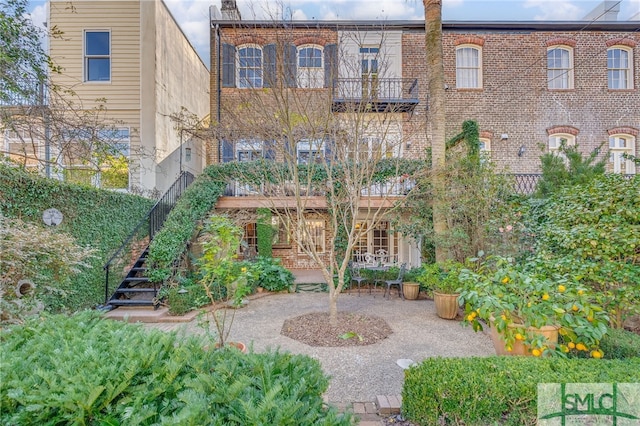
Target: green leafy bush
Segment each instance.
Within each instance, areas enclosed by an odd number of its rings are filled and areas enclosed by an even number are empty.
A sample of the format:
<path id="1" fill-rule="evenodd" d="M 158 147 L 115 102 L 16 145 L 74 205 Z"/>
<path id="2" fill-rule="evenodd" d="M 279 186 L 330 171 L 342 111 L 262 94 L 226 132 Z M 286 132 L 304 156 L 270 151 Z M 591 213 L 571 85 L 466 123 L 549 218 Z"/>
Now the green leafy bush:
<path id="1" fill-rule="evenodd" d="M 459 278 L 460 271 L 464 268 L 464 264 L 450 260 L 442 263 L 435 263 L 424 266 L 424 272 L 415 279 L 420 283 L 422 289 L 426 291 L 430 294 L 434 291 L 445 294 L 455 294 L 461 286 Z"/>
<path id="2" fill-rule="evenodd" d="M 138 326 L 103 319 L 93 311 L 71 317 L 47 316 L 2 331 L 0 369 L 0 424 L 30 424 L 177 425 L 352 425 L 350 416 L 338 414 L 335 409 L 324 405 L 322 395 L 328 385 L 328 380 L 321 370 L 319 362 L 308 357 L 276 352 L 242 355 L 234 349 L 206 351 L 203 347 L 207 341 L 201 337 L 188 337 L 152 330 L 146 330 Z"/>
<path id="3" fill-rule="evenodd" d="M 640 216 L 640 175 L 628 180 L 617 174 L 595 176 L 582 185 L 576 185 L 556 192 L 544 202 L 532 208 L 532 231 L 536 236 L 538 256 L 546 260 L 550 272 L 567 273 L 589 286 L 599 295 L 599 302 L 610 314 L 611 326 L 620 327 L 628 316 L 640 313 Z"/>
<path id="4" fill-rule="evenodd" d="M 489 357 L 485 358 L 428 358 L 417 366 L 406 371 L 402 397 L 402 412 L 408 419 L 421 425 L 452 424 L 477 425 L 490 425 L 494 424 L 520 426 L 536 424 L 537 402 L 537 383 L 609 383 L 613 382 L 630 383 L 640 382 L 640 357 L 623 360 L 563 359 L 543 359 L 527 357 Z"/>
<path id="5" fill-rule="evenodd" d="M 94 256 L 86 260 L 90 267 L 70 277 L 68 285 L 64 285 L 63 292 L 52 293 L 42 299 L 46 309 L 54 311 L 73 311 L 93 306 L 104 301 L 104 290 L 105 274 L 102 267 L 106 261 L 123 242 L 138 221 L 143 218 L 155 202 L 138 196 L 71 184 L 52 179 L 43 178 L 17 167 L 0 163 L 0 213 L 9 218 L 20 218 L 24 223 L 42 224 L 42 213 L 49 208 L 55 208 L 62 212 L 64 218 L 61 224 L 56 227 L 55 232 L 72 236 L 78 246 L 95 249 Z M 54 277 L 54 272 L 46 267 L 37 266 L 39 274 L 51 277 L 46 284 L 54 288 L 59 284 Z"/>
<path id="6" fill-rule="evenodd" d="M 200 284 L 192 284 L 194 285 L 169 287 L 166 291 L 166 302 L 169 307 L 169 313 L 172 315 L 182 315 L 193 310 L 206 305 L 210 303 L 205 290 Z"/>
<path id="7" fill-rule="evenodd" d="M 259 257 L 256 262 L 251 263 L 250 270 L 256 278 L 256 284 L 268 291 L 280 291 L 289 289 L 293 285 L 295 277 L 294 277 L 293 273 L 281 265 L 281 259 Z"/>
<path id="8" fill-rule="evenodd" d="M 605 359 L 625 359 L 635 357 L 640 357 L 640 335 L 624 329 L 610 329 L 600 342 L 600 349 L 603 351 Z M 589 354 L 583 353 L 574 353 L 575 356 L 585 357 Z"/>

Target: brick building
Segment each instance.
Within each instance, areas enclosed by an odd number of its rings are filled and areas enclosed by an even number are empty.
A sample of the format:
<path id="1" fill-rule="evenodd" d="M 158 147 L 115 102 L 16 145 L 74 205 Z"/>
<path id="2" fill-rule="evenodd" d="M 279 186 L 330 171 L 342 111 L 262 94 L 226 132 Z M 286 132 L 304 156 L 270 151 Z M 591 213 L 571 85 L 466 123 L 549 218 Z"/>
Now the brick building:
<path id="1" fill-rule="evenodd" d="M 471 119 L 478 122 L 482 146 L 495 164 L 507 173 L 540 173 L 540 157 L 543 153 L 556 151 L 561 144 L 578 145 L 581 152 L 588 153 L 598 149 L 602 156 L 609 155 L 608 167 L 611 172 L 635 174 L 637 167 L 622 154 L 638 155 L 638 135 L 640 128 L 639 32 L 637 22 L 446 22 L 442 25 L 446 99 L 447 139 L 459 133 L 463 122 Z M 350 133 L 353 145 L 364 143 L 388 156 L 422 158 L 430 144 L 427 116 L 428 108 L 424 21 L 418 21 L 243 21 L 232 0 L 222 4 L 222 16 L 214 14 L 211 33 L 211 117 L 219 123 L 220 132 L 208 151 L 208 162 L 244 161 L 260 157 L 278 157 L 270 151 L 268 142 L 261 142 L 248 149 L 255 141 L 277 139 L 277 128 L 270 129 L 270 138 L 264 138 L 262 131 L 270 126 L 269 113 L 278 109 L 267 99 L 279 89 L 315 105 L 314 111 L 329 111 L 339 123 L 360 115 L 367 131 Z M 384 246 L 371 244 L 382 232 L 373 229 L 366 242 L 368 251 L 384 248 L 400 261 L 417 264 L 417 247 L 396 233 L 388 234 Z M 240 191 L 229 191 L 216 207 L 230 209 L 251 209 L 265 204 Z M 310 142 L 318 138 L 301 135 L 294 153 L 300 158 L 308 154 Z M 291 267 L 302 267 L 300 257 L 282 252 L 291 257 L 286 264 Z M 254 121 L 241 124 L 246 116 L 254 116 Z"/>

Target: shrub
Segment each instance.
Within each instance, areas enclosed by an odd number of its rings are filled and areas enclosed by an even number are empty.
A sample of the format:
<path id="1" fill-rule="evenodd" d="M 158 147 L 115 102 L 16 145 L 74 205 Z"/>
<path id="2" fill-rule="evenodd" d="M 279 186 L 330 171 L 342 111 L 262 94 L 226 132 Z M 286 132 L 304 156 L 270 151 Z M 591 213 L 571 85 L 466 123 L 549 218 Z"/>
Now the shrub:
<path id="1" fill-rule="evenodd" d="M 458 277 L 461 271 L 465 266 L 461 263 L 449 260 L 443 263 L 435 263 L 424 266 L 424 272 L 416 278 L 420 284 L 422 289 L 426 291 L 430 294 L 434 291 L 446 294 L 455 294 L 461 286 L 460 281 Z"/>
<path id="2" fill-rule="evenodd" d="M 504 425 L 532 425 L 536 423 L 538 383 L 598 383 L 607 382 L 636 383 L 640 381 L 640 358 L 623 360 L 563 359 L 543 359 L 527 357 L 491 357 L 487 358 L 430 358 L 405 372 L 405 381 L 402 393 L 402 412 L 408 419 L 421 425 L 450 424 L 481 425 L 497 424 Z"/>
<path id="3" fill-rule="evenodd" d="M 169 313 L 172 315 L 182 315 L 193 310 L 206 305 L 210 303 L 205 290 L 201 285 L 197 284 L 185 286 L 177 286 L 166 288 L 166 301 L 169 306 Z"/>
<path id="4" fill-rule="evenodd" d="M 599 303 L 608 310 L 612 327 L 621 327 L 627 317 L 640 313 L 640 251 L 636 248 L 640 247 L 640 176 L 629 180 L 615 173 L 591 178 L 588 182 L 558 191 L 544 203 L 532 210 L 534 231 L 536 235 L 538 256 L 549 259 L 550 271 L 570 274 L 592 288 L 599 296 Z"/>
<path id="5" fill-rule="evenodd" d="M 251 263 L 250 270 L 253 276 L 257 277 L 256 282 L 257 285 L 269 291 L 280 291 L 289 289 L 293 285 L 295 277 L 292 272 L 285 268 L 281 264 L 281 260 L 272 258 L 259 257 L 256 262 Z"/>
<path id="6" fill-rule="evenodd" d="M 610 329 L 600 342 L 600 347 L 604 354 L 604 359 L 625 359 L 635 357 L 640 357 L 640 335 L 624 329 Z M 582 353 L 578 353 L 574 355 L 585 357 L 588 354 Z"/>
<path id="7" fill-rule="evenodd" d="M 328 380 L 321 370 L 319 362 L 308 357 L 276 352 L 241 355 L 233 349 L 205 351 L 202 346 L 207 342 L 201 337 L 186 337 L 103 319 L 93 311 L 71 317 L 48 316 L 32 320 L 21 326 L 4 329 L 0 347 L 3 354 L 0 363 L 0 424 L 117 424 L 138 425 L 161 424 L 235 425 L 263 424 L 292 425 L 351 425 L 350 415 L 338 415 L 336 410 L 323 404 L 322 395 L 328 385 Z"/>

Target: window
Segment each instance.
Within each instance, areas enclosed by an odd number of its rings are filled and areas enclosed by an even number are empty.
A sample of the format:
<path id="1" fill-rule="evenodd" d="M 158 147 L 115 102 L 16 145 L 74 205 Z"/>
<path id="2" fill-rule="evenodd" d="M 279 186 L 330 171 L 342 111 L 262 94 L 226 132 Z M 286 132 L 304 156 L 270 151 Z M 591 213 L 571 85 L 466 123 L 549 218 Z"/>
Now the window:
<path id="1" fill-rule="evenodd" d="M 609 138 L 609 160 L 612 165 L 612 170 L 614 173 L 631 174 L 635 174 L 635 163 L 629 159 L 625 159 L 625 155 L 633 155 L 635 146 L 635 138 L 629 135 L 614 135 Z"/>
<path id="2" fill-rule="evenodd" d="M 361 61 L 361 66 L 362 98 L 364 99 L 377 98 L 379 89 L 378 72 L 379 74 L 379 47 L 360 47 Z"/>
<path id="3" fill-rule="evenodd" d="M 235 159 L 239 162 L 251 162 L 263 158 L 263 141 L 258 141 L 243 140 L 237 142 L 235 146 Z M 235 192 L 236 196 L 245 196 L 261 194 L 263 193 L 262 186 L 235 181 Z"/>
<path id="4" fill-rule="evenodd" d="M 298 52 L 298 87 L 305 88 L 322 88 L 324 85 L 324 76 L 323 53 L 322 49 L 317 46 L 311 46 L 307 45 L 299 47 Z"/>
<path id="5" fill-rule="evenodd" d="M 111 80 L 111 62 L 110 33 L 107 31 L 85 31 L 84 57 L 85 81 L 90 82 L 107 82 Z"/>
<path id="6" fill-rule="evenodd" d="M 383 221 L 372 227 L 370 222 L 363 221 L 356 223 L 356 228 L 363 232 L 354 247 L 354 260 L 359 261 L 365 261 L 364 255 L 367 253 L 374 254 L 378 254 L 382 251 L 388 255 L 387 262 L 397 260 L 398 250 L 398 233 L 391 231 L 389 222 Z"/>
<path id="7" fill-rule="evenodd" d="M 68 129 L 63 132 L 66 147 L 61 154 L 63 172 L 63 176 L 66 181 L 109 189 L 127 190 L 129 186 L 130 128 L 93 129 L 87 128 Z"/>
<path id="8" fill-rule="evenodd" d="M 241 252 L 245 260 L 254 258 L 257 254 L 257 250 L 258 246 L 257 241 L 257 227 L 256 223 L 248 223 L 244 225 L 244 229 L 243 238 L 240 247 Z"/>
<path id="9" fill-rule="evenodd" d="M 286 218 L 278 215 L 273 215 L 271 219 L 271 224 L 273 231 L 272 246 L 290 246 L 290 229 Z"/>
<path id="10" fill-rule="evenodd" d="M 482 63 L 481 50 L 479 47 L 464 45 L 462 45 L 456 48 L 456 88 L 482 88 Z"/>
<path id="11" fill-rule="evenodd" d="M 479 151 L 481 161 L 483 161 L 490 160 L 491 154 L 491 143 L 490 139 L 486 138 L 480 138 L 479 141 Z"/>
<path id="12" fill-rule="evenodd" d="M 262 74 L 263 76 L 262 50 L 257 46 L 246 46 L 238 49 L 238 87 L 243 88 L 261 88 L 263 85 Z"/>
<path id="13" fill-rule="evenodd" d="M 549 136 L 549 142 L 548 149 L 549 147 L 549 152 L 562 158 L 566 161 L 567 159 L 564 153 L 559 148 L 566 146 L 571 146 L 575 145 L 575 136 L 568 134 L 554 134 Z"/>
<path id="14" fill-rule="evenodd" d="M 325 224 L 324 220 L 303 220 L 302 226 L 305 228 L 300 230 L 299 241 L 300 241 L 299 252 L 304 252 L 303 246 L 309 251 L 314 251 L 319 254 L 325 252 Z"/>
<path id="15" fill-rule="evenodd" d="M 573 89 L 573 50 L 568 47 L 554 47 L 547 50 L 547 67 L 548 89 Z"/>
<path id="16" fill-rule="evenodd" d="M 632 51 L 628 48 L 618 47 L 614 47 L 607 50 L 607 66 L 608 88 L 611 89 L 629 89 L 633 88 L 632 83 L 632 70 L 631 66 L 632 62 Z"/>
<path id="17" fill-rule="evenodd" d="M 302 140 L 297 143 L 297 160 L 298 164 L 302 164 L 321 163 L 325 160 L 325 145 L 324 141 L 320 140 Z"/>

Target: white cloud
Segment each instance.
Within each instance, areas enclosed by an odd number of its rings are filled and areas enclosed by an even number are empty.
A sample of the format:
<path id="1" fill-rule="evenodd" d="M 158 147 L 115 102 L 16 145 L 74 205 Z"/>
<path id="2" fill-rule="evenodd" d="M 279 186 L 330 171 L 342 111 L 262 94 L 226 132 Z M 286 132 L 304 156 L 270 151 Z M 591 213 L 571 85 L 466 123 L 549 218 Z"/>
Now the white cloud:
<path id="1" fill-rule="evenodd" d="M 534 20 L 580 20 L 588 12 L 576 5 L 576 1 L 558 0 L 526 0 L 523 7 L 528 8 L 538 8 L 540 12 L 533 17 Z"/>

